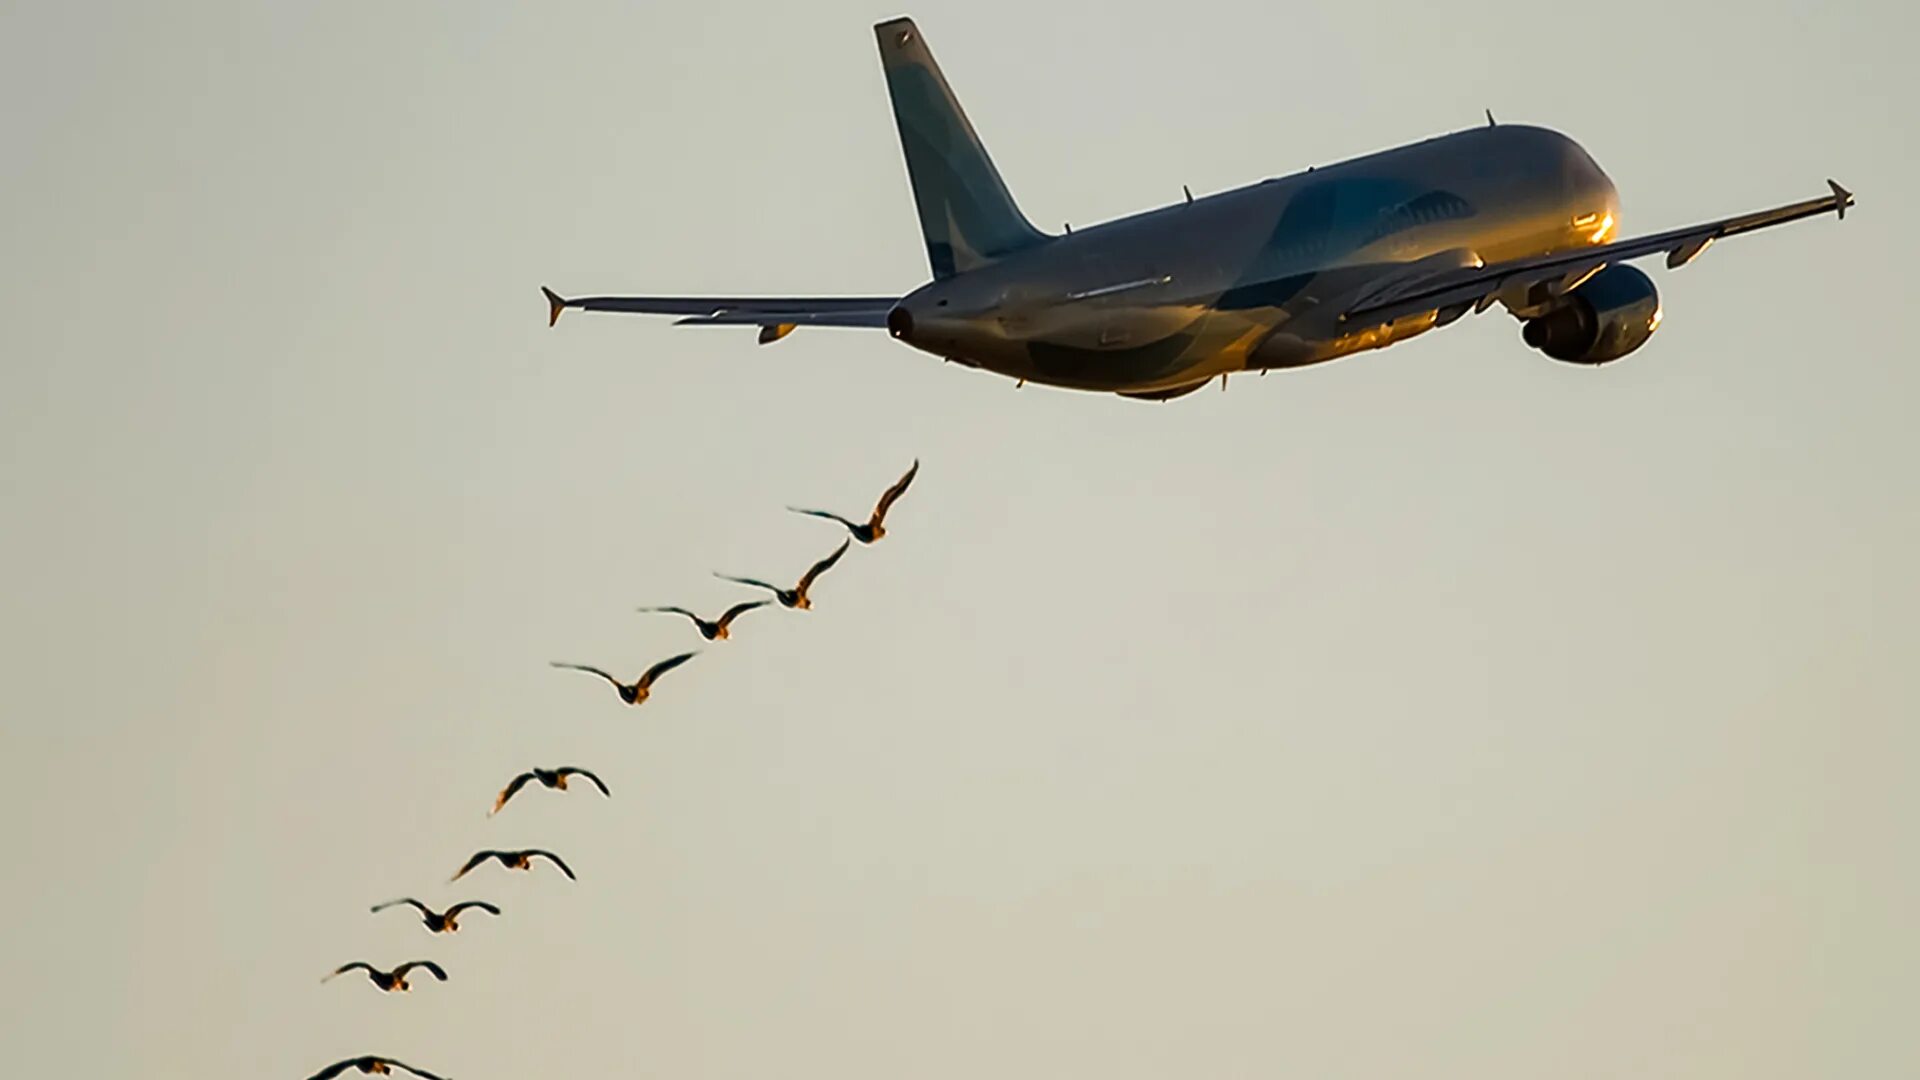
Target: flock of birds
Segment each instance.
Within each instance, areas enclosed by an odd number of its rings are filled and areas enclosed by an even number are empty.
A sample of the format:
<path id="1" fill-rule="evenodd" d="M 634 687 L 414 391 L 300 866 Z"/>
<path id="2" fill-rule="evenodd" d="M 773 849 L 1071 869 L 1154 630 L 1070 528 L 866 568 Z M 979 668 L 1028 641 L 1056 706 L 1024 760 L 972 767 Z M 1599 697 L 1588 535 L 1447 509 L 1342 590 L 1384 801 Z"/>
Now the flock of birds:
<path id="1" fill-rule="evenodd" d="M 885 536 L 884 517 L 917 476 L 918 460 L 882 494 L 866 522 L 856 522 L 828 511 L 789 507 L 794 512 L 838 522 L 850 535 L 830 554 L 812 565 L 791 589 L 756 579 L 717 574 L 719 578 L 769 591 L 773 599 L 737 603 L 710 621 L 681 606 L 642 607 L 641 612 L 675 614 L 689 619 L 707 641 L 727 640 L 732 622 L 745 613 L 777 602 L 788 609 L 811 609 L 810 588 L 844 556 L 852 543 L 871 544 Z M 364 960 L 343 964 L 324 977 L 322 983 L 355 972 L 364 972 L 369 982 L 384 993 L 403 993 L 413 989 L 409 976 L 420 971 L 443 983 L 449 979 L 446 971 L 432 960 L 412 960 L 385 971 Z M 562 792 L 569 790 L 569 779 L 582 778 L 608 798 L 610 787 L 591 771 L 575 765 L 549 769 L 536 767 L 514 777 L 496 796 L 488 817 L 498 813 L 531 782 Z M 688 651 L 653 664 L 630 683 L 594 666 L 554 661 L 553 667 L 590 673 L 611 683 L 624 703 L 634 707 L 646 702 L 658 678 L 698 655 Z M 428 931 L 437 935 L 458 932 L 461 913 L 474 910 L 498 917 L 502 909 L 484 900 L 466 900 L 438 912 L 417 898 L 404 897 L 372 905 L 373 914 L 401 906 L 413 908 Z M 571 881 L 578 878 L 560 855 L 543 849 L 501 850 L 485 849 L 473 853 L 449 879 L 455 882 L 491 860 L 510 870 L 530 871 L 535 860 L 546 860 Z M 353 1068 L 364 1074 L 389 1075 L 395 1067 L 427 1080 L 448 1079 L 389 1057 L 367 1055 L 334 1062 L 313 1075 L 309 1080 L 330 1080 Z"/>

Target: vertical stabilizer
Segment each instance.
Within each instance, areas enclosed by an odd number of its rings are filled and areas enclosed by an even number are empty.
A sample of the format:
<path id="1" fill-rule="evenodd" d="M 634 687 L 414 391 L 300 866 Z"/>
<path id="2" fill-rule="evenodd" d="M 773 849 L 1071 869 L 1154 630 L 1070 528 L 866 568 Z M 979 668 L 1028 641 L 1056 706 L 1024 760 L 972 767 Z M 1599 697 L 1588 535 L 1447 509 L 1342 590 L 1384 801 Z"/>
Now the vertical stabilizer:
<path id="1" fill-rule="evenodd" d="M 875 30 L 915 201 L 935 279 L 950 277 L 1047 240 L 1022 214 L 959 105 L 912 20 L 903 18 L 877 24 Z"/>

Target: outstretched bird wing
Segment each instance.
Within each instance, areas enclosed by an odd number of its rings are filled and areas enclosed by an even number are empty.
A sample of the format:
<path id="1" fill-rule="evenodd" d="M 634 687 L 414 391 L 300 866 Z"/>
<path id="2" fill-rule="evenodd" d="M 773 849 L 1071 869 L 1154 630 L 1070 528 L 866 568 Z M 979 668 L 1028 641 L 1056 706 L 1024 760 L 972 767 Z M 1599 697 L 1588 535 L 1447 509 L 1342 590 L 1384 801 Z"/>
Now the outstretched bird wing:
<path id="1" fill-rule="evenodd" d="M 604 679 L 618 688 L 623 687 L 619 680 L 605 671 L 592 666 L 554 661 L 549 665 L 556 668 L 575 670 L 596 675 Z"/>
<path id="2" fill-rule="evenodd" d="M 835 513 L 829 511 L 788 506 L 789 510 L 796 513 L 831 520 L 836 522 L 851 530 L 857 527 L 856 523 Z"/>
<path id="3" fill-rule="evenodd" d="M 476 908 L 484 911 L 492 915 L 497 916 L 501 914 L 501 909 L 491 903 L 483 901 L 467 901 L 456 904 L 449 908 L 447 914 L 452 916 L 468 908 Z"/>
<path id="4" fill-rule="evenodd" d="M 642 607 L 635 609 L 642 613 L 671 613 L 685 616 L 696 622 L 700 622 L 699 616 L 687 609 L 676 606 L 653 606 L 651 607 Z"/>
<path id="5" fill-rule="evenodd" d="M 767 606 L 772 602 L 764 600 L 745 602 L 732 606 L 723 613 L 717 621 L 717 626 L 726 627 L 738 616 L 748 611 Z"/>
<path id="6" fill-rule="evenodd" d="M 370 909 L 372 913 L 377 913 L 383 910 L 394 906 L 403 904 L 412 906 L 424 915 L 432 914 L 431 909 L 416 899 L 408 897 L 391 900 L 375 905 Z"/>
<path id="7" fill-rule="evenodd" d="M 563 776 L 577 775 L 586 777 L 590 781 L 599 789 L 604 796 L 610 797 L 610 791 L 605 783 L 596 775 L 587 769 L 571 766 L 565 766 L 557 771 Z"/>
<path id="8" fill-rule="evenodd" d="M 844 542 L 834 553 L 814 564 L 801 579 L 796 590 L 804 593 L 819 576 L 835 565 L 850 547 L 851 540 Z"/>
<path id="9" fill-rule="evenodd" d="M 638 681 L 638 685 L 643 688 L 649 688 L 662 674 L 675 668 L 686 662 L 695 656 L 697 652 L 688 652 L 671 657 L 655 664 L 646 671 Z"/>
<path id="10" fill-rule="evenodd" d="M 869 524 L 880 524 L 890 508 L 905 492 L 916 476 L 919 464 L 916 458 L 908 471 L 892 486 L 883 493 L 874 510 Z"/>
<path id="11" fill-rule="evenodd" d="M 420 1069 L 393 1059 L 381 1059 L 391 1066 L 397 1066 L 425 1080 L 449 1080 L 426 1070 Z"/>
<path id="12" fill-rule="evenodd" d="M 457 880 L 468 872 L 488 859 L 496 857 L 503 853 L 491 850 L 483 850 L 473 854 L 450 880 Z"/>
<path id="13" fill-rule="evenodd" d="M 783 591 L 780 587 L 764 581 L 756 579 L 726 575 L 715 572 L 713 576 L 726 580 L 768 590 L 777 594 Z"/>
<path id="14" fill-rule="evenodd" d="M 447 981 L 447 974 L 438 964 L 430 960 L 418 960 L 401 964 L 393 973 L 397 977 L 404 977 L 406 973 L 416 968 L 425 969 L 440 981 Z"/>
<path id="15" fill-rule="evenodd" d="M 308 1080 L 330 1080 L 346 1070 L 353 1067 L 357 1064 L 356 1059 L 349 1059 L 329 1065 L 312 1076 Z"/>
<path id="16" fill-rule="evenodd" d="M 530 781 L 535 778 L 535 774 L 531 772 L 526 772 L 517 776 L 498 794 L 490 815 L 496 813 Z"/>
<path id="17" fill-rule="evenodd" d="M 322 978 L 322 983 L 338 976 L 356 970 L 365 970 L 371 974 L 379 972 L 370 963 L 363 961 L 357 961 L 344 964 Z"/>
<path id="18" fill-rule="evenodd" d="M 558 856 L 551 852 L 538 849 L 529 849 L 521 854 L 530 857 L 543 857 L 554 863 L 570 880 L 577 880 L 576 876 L 567 864 Z"/>

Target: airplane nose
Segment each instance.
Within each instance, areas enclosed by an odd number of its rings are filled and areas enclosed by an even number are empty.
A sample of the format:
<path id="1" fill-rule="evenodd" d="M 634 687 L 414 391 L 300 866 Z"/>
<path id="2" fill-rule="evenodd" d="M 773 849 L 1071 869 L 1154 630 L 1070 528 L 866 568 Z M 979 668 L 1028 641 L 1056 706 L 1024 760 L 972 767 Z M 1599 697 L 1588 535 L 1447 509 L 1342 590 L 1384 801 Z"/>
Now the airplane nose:
<path id="1" fill-rule="evenodd" d="M 909 339 L 913 332 L 914 320 L 911 314 L 905 307 L 897 305 L 892 308 L 887 317 L 887 327 L 892 337 L 903 340 Z"/>

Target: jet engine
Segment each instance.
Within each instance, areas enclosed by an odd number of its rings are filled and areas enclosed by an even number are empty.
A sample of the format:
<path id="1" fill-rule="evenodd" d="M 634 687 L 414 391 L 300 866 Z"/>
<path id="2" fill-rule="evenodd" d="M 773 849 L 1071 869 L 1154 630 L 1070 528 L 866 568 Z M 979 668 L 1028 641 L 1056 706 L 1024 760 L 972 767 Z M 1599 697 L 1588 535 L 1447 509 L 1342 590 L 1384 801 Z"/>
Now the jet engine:
<path id="1" fill-rule="evenodd" d="M 1604 267 L 1540 315 L 1524 322 L 1523 339 L 1527 345 L 1554 359 L 1571 363 L 1596 365 L 1619 359 L 1646 343 L 1662 319 L 1657 288 L 1643 272 L 1627 264 L 1615 264 Z"/>

